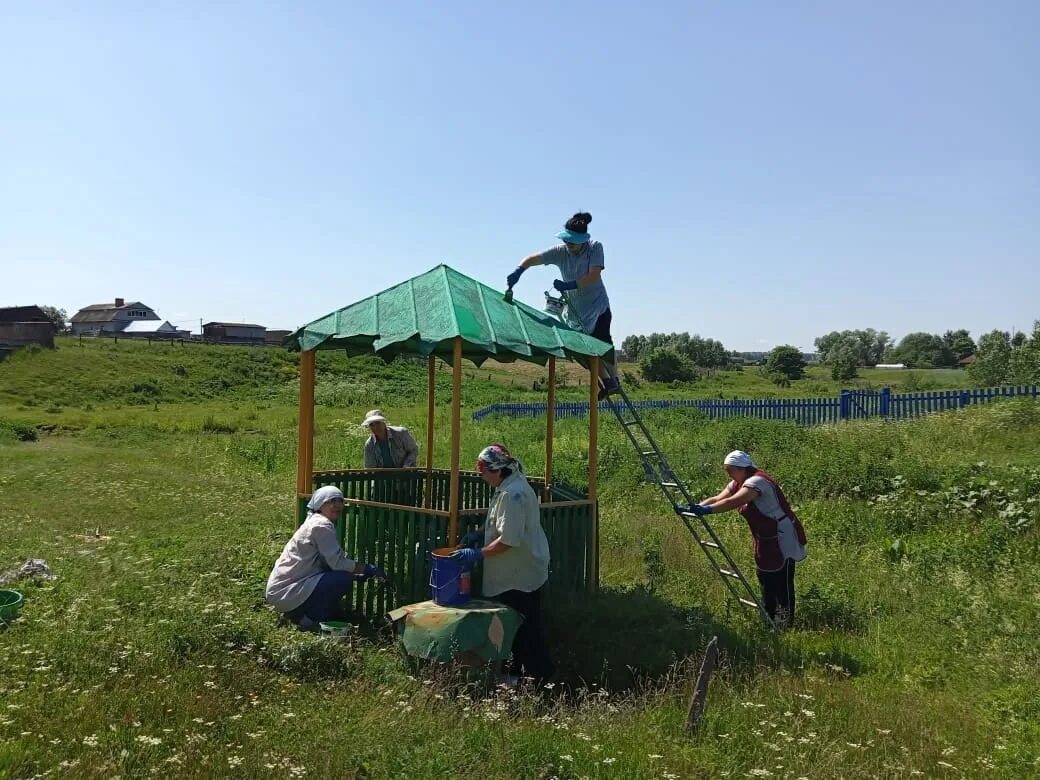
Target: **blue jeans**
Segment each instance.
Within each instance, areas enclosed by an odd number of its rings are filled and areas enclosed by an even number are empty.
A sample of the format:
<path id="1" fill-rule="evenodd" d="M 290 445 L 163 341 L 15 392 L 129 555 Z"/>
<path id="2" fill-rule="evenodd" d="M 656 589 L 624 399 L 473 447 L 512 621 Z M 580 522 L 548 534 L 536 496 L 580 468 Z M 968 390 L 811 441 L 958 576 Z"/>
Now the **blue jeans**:
<path id="1" fill-rule="evenodd" d="M 302 605 L 285 613 L 286 617 L 297 625 L 304 616 L 316 622 L 346 618 L 346 614 L 343 605 L 343 598 L 352 591 L 353 574 L 343 571 L 330 571 L 320 575 L 317 585 L 312 593 Z"/>

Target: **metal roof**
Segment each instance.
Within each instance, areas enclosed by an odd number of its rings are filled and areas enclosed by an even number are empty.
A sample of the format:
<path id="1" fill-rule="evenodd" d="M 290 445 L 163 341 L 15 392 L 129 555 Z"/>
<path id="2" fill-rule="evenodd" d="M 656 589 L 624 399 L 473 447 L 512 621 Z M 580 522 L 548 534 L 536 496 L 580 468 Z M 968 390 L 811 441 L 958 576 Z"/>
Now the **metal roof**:
<path id="1" fill-rule="evenodd" d="M 462 336 L 464 357 L 479 365 L 488 358 L 509 362 L 518 359 L 544 364 L 550 356 L 572 359 L 587 365 L 589 357 L 605 355 L 613 349 L 611 345 L 569 327 L 553 317 L 518 301 L 505 302 L 502 292 L 485 285 L 445 265 L 440 265 L 427 272 L 370 297 L 326 315 L 298 329 L 287 340 L 287 346 L 303 350 L 344 348 L 348 354 L 374 353 L 389 359 L 398 354 L 435 355 L 451 360 L 454 338 Z"/>

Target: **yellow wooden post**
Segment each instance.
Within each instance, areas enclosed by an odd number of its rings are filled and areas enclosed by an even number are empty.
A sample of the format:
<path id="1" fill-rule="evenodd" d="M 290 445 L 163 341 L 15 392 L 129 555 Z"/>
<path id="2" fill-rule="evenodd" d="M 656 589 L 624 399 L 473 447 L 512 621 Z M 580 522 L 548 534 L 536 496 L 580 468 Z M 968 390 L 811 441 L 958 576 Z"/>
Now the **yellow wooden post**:
<path id="1" fill-rule="evenodd" d="M 453 372 L 452 381 L 453 387 L 451 413 L 451 458 L 450 481 L 449 510 L 449 543 L 452 547 L 458 544 L 458 518 L 460 498 L 460 481 L 459 477 L 460 465 L 461 433 L 460 429 L 462 368 L 462 338 L 456 336 L 453 347 Z"/>
<path id="2" fill-rule="evenodd" d="M 599 410 L 598 393 L 598 386 L 600 361 L 598 357 L 591 357 L 589 367 L 590 388 L 589 399 L 589 450 L 588 497 L 591 502 L 591 527 L 589 536 L 591 549 L 587 551 L 586 562 L 586 579 L 589 592 L 593 592 L 598 588 L 599 565 L 599 529 L 597 496 L 598 490 L 598 414 Z"/>
<path id="3" fill-rule="evenodd" d="M 426 481 L 424 507 L 430 508 L 431 506 L 433 488 L 432 483 L 434 436 L 435 390 L 436 358 L 432 354 L 428 358 L 428 411 L 426 451 Z"/>
<path id="4" fill-rule="evenodd" d="M 550 486 L 552 481 L 553 465 L 553 445 L 554 433 L 556 364 L 554 356 L 549 356 L 548 361 L 548 395 L 546 419 L 545 481 L 543 500 L 548 501 L 550 497 Z"/>
<path id="5" fill-rule="evenodd" d="M 309 495 L 312 491 L 313 467 L 314 406 L 315 366 L 315 351 L 301 351 L 299 365 L 300 383 L 298 421 L 298 460 L 297 495 Z"/>

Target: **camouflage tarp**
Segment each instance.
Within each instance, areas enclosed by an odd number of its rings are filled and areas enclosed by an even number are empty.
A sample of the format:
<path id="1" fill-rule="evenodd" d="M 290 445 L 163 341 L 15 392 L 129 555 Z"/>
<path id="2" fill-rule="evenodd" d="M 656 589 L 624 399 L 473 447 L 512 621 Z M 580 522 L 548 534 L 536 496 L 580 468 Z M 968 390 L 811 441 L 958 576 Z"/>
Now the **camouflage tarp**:
<path id="1" fill-rule="evenodd" d="M 499 602 L 473 599 L 470 603 L 460 606 L 441 606 L 432 601 L 403 606 L 390 612 L 389 617 L 394 622 L 397 635 L 409 655 L 429 660 L 447 662 L 472 652 L 485 662 L 504 661 L 510 654 L 514 637 L 522 619 L 519 613 Z"/>

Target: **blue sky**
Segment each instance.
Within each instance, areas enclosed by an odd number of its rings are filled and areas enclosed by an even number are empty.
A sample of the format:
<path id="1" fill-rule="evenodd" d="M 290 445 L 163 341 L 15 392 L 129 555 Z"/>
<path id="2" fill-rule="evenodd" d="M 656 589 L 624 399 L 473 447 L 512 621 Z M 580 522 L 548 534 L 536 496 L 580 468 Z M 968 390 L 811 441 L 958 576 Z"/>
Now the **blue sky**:
<path id="1" fill-rule="evenodd" d="M 444 262 L 497 287 L 525 254 L 550 246 L 563 220 L 579 208 L 593 213 L 592 233 L 605 244 L 615 335 L 688 330 L 746 351 L 787 343 L 810 349 L 814 337 L 834 329 L 875 327 L 898 337 L 915 330 L 1027 328 L 1040 316 L 1040 100 L 1039 3 L 971 2 L 621 3 L 343 3 L 3 3 L 0 14 L 0 305 L 51 304 L 70 310 L 118 296 L 143 301 L 163 317 L 197 329 L 199 319 L 255 321 L 275 328 L 296 326 Z M 525 274 L 516 294 L 538 306 L 554 275 L 540 268 Z"/>

